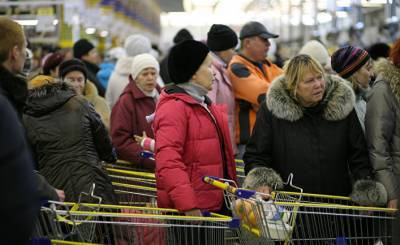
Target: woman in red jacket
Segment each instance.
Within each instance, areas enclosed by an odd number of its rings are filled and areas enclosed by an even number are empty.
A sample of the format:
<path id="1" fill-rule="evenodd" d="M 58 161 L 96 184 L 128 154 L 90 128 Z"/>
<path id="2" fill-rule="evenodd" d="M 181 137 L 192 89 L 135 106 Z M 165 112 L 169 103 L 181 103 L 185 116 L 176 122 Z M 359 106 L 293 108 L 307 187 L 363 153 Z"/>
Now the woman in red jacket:
<path id="1" fill-rule="evenodd" d="M 206 94 L 212 87 L 212 80 L 213 76 L 210 67 L 212 60 L 206 45 L 193 40 L 189 40 L 178 44 L 171 49 L 168 66 L 170 75 L 175 85 L 171 85 L 162 92 L 156 109 L 154 125 L 156 148 L 156 170 L 158 203 L 160 207 L 174 208 L 191 215 L 200 215 L 202 210 L 218 212 L 223 208 L 223 192 L 202 182 L 202 177 L 206 175 L 236 179 L 236 175 L 233 154 L 229 136 L 229 132 L 226 114 L 222 113 L 208 98 Z"/>
<path id="2" fill-rule="evenodd" d="M 140 168 L 150 170 L 154 170 L 154 161 L 149 159 L 142 159 L 139 155 L 143 149 L 134 139 L 134 135 L 141 135 L 144 131 L 148 137 L 154 137 L 151 125 L 147 122 L 146 117 L 154 113 L 157 101 L 159 97 L 159 88 L 156 84 L 159 71 L 159 65 L 156 59 L 149 54 L 136 55 L 132 63 L 131 74 L 129 77 L 129 82 L 122 93 L 119 99 L 112 109 L 111 120 L 111 132 L 112 142 L 117 151 L 118 159 L 125 160 L 133 163 Z"/>
<path id="3" fill-rule="evenodd" d="M 227 214 L 223 196 L 223 192 L 219 189 L 203 183 L 202 178 L 207 175 L 236 180 L 235 166 L 226 113 L 219 110 L 206 95 L 212 88 L 213 75 L 210 67 L 212 59 L 206 44 L 192 40 L 188 40 L 178 44 L 171 49 L 168 62 L 169 75 L 174 84 L 168 87 L 162 92 L 156 109 L 154 125 L 155 139 L 156 172 L 157 190 L 157 199 L 159 207 L 168 208 L 175 208 L 189 216 L 202 216 L 202 211 L 211 211 Z M 190 245 L 205 239 L 203 235 L 191 233 Z M 199 236 L 200 240 L 195 237 Z"/>

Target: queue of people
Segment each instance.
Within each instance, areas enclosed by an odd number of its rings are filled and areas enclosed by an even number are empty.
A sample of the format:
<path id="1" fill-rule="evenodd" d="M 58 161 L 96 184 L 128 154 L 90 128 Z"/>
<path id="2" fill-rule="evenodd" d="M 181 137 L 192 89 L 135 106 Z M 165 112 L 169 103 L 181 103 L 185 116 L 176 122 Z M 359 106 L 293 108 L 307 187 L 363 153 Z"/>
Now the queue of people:
<path id="1" fill-rule="evenodd" d="M 156 178 L 158 207 L 174 208 L 186 215 L 202 217 L 202 211 L 211 211 L 229 215 L 221 190 L 203 183 L 202 177 L 208 175 L 237 181 L 235 158 L 243 158 L 246 175 L 244 187 L 268 193 L 275 187 L 282 187 L 282 180 L 294 173 L 296 185 L 301 186 L 305 192 L 352 197 L 358 204 L 397 208 L 400 189 L 399 126 L 400 80 L 400 39 L 393 46 L 388 57 L 374 61 L 366 50 L 351 46 L 340 48 L 330 56 L 322 44 L 316 41 L 309 43 L 281 69 L 266 57 L 271 38 L 279 38 L 261 23 L 253 21 L 243 25 L 238 37 L 231 27 L 219 24 L 211 26 L 205 43 L 197 41 L 190 35 L 176 41 L 161 66 L 161 71 L 168 79 L 168 84 L 162 88 L 159 62 L 151 53 L 151 42 L 143 35 L 131 35 L 125 42 L 125 51 L 114 60 L 115 66 L 106 75 L 99 73 L 99 59 L 95 46 L 86 39 L 79 40 L 73 47 L 74 59 L 57 52 L 47 55 L 43 60 L 43 73 L 28 81 L 19 75 L 25 62 L 26 39 L 21 27 L 11 19 L 0 17 L 0 29 L 14 35 L 0 35 L 0 76 L 0 112 L 6 120 L 0 123 L 4 148 L 0 153 L 5 181 L 17 182 L 12 191 L 2 190 L 9 198 L 18 200 L 18 209 L 32 221 L 42 199 L 76 201 L 95 184 L 95 194 L 101 197 L 103 203 L 116 204 L 117 200 L 111 181 L 102 167 L 103 162 L 113 163 L 118 159 L 134 163 L 134 168 L 155 173 Z M 21 228 L 21 239 L 28 239 L 33 222 Z M 141 151 L 154 151 L 155 159 L 145 159 L 140 156 Z M 16 228 L 21 217 L 9 222 Z M 24 192 L 23 199 L 14 198 Z M 12 144 L 9 137 L 16 137 Z M 14 163 L 14 167 L 2 162 Z M 107 80 L 99 82 L 98 77 Z"/>

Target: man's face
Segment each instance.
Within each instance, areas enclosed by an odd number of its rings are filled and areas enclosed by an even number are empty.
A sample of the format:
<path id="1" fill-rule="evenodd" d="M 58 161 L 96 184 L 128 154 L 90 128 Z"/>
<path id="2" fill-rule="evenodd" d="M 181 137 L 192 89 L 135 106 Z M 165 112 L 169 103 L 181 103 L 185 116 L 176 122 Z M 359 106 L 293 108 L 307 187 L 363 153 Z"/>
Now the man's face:
<path id="1" fill-rule="evenodd" d="M 12 68 L 13 72 L 17 73 L 21 73 L 23 70 L 26 58 L 27 57 L 26 42 L 24 42 L 22 46 L 23 47 L 18 47 L 18 45 L 14 46 L 13 51 L 12 49 L 13 54 L 12 54 L 14 62 L 13 61 Z"/>
<path id="2" fill-rule="evenodd" d="M 245 45 L 245 47 L 251 55 L 253 60 L 259 62 L 265 60 L 268 51 L 270 46 L 270 43 L 268 39 L 265 39 L 258 36 L 249 37 Z"/>

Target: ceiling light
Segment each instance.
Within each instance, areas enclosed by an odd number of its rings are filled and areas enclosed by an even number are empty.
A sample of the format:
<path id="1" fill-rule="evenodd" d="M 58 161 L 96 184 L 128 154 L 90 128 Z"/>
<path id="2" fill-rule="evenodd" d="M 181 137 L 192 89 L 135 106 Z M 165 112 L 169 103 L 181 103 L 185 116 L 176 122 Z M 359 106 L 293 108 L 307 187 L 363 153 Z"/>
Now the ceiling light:
<path id="1" fill-rule="evenodd" d="M 36 26 L 38 24 L 38 20 L 15 20 L 17 23 L 23 26 Z"/>
<path id="2" fill-rule="evenodd" d="M 87 33 L 85 34 L 91 35 L 95 33 L 96 32 L 96 28 L 88 27 L 90 28 L 86 28 L 85 32 Z"/>

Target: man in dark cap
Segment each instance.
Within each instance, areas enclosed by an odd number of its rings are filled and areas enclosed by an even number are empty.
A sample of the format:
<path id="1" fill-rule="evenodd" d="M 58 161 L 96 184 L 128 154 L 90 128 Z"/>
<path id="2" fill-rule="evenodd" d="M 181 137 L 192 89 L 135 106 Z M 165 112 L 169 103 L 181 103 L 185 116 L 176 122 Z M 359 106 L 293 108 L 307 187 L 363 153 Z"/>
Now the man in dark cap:
<path id="1" fill-rule="evenodd" d="M 228 68 L 228 74 L 234 89 L 236 101 L 236 143 L 238 144 L 239 158 L 244 154 L 244 147 L 249 138 L 256 119 L 256 113 L 261 102 L 263 101 L 269 86 L 273 79 L 282 73 L 281 69 L 266 58 L 270 45 L 269 38 L 278 38 L 278 35 L 269 32 L 264 25 L 258 22 L 252 21 L 244 25 L 240 32 L 241 48 L 241 52 L 233 57 Z"/>
<path id="2" fill-rule="evenodd" d="M 97 64 L 99 63 L 99 57 L 93 44 L 87 40 L 85 39 L 80 39 L 74 44 L 73 49 L 74 57 L 84 62 L 88 71 L 88 79 L 93 83 L 94 83 L 98 91 L 100 96 L 104 97 L 105 93 L 105 88 L 102 87 L 96 76 L 97 73 L 100 69 Z"/>
<path id="3" fill-rule="evenodd" d="M 215 103 L 220 105 L 224 105 L 227 109 L 228 121 L 232 145 L 235 155 L 237 152 L 235 137 L 235 102 L 233 88 L 231 82 L 228 77 L 227 70 L 227 66 L 235 53 L 235 49 L 238 43 L 238 38 L 235 32 L 229 26 L 218 24 L 213 24 L 210 29 L 207 36 L 207 45 L 211 51 L 210 53 L 213 59 L 211 67 L 214 75 L 214 80 L 212 86 L 212 90 L 208 93 L 208 97 Z"/>

